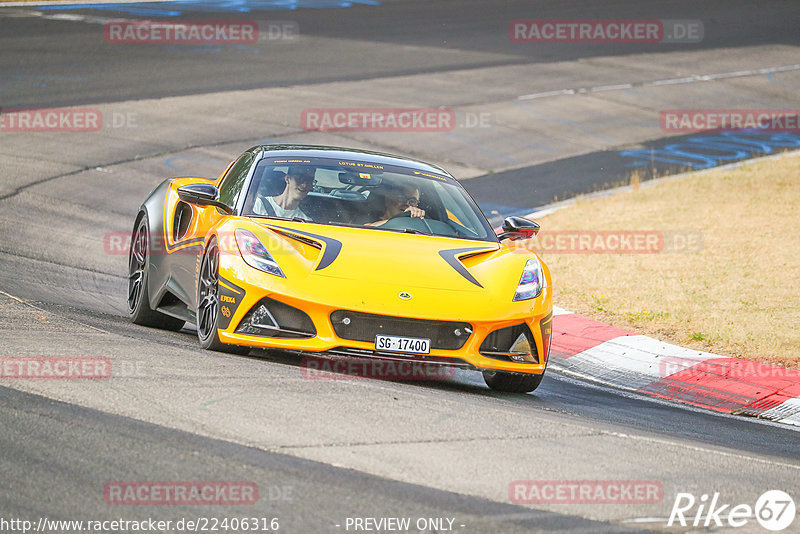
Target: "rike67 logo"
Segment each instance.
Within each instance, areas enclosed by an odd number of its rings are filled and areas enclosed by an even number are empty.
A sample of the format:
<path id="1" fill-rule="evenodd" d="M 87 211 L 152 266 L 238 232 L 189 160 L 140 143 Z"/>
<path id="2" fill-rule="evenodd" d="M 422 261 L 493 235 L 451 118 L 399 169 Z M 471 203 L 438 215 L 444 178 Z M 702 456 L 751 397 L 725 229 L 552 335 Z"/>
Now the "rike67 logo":
<path id="1" fill-rule="evenodd" d="M 710 498 L 708 494 L 704 494 L 698 499 L 690 493 L 678 493 L 666 526 L 721 527 L 730 527 L 734 528 L 746 526 L 753 518 L 764 528 L 770 531 L 783 531 L 794 522 L 796 511 L 795 503 L 790 495 L 780 490 L 769 490 L 762 494 L 756 501 L 754 506 L 747 504 L 734 505 L 723 501 L 717 491 Z"/>

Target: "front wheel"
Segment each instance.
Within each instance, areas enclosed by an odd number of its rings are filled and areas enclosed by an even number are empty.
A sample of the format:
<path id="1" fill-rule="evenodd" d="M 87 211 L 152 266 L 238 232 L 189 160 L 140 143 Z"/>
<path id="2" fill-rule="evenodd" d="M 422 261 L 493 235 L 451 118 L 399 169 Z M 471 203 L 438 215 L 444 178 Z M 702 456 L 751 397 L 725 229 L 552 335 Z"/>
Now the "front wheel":
<path id="1" fill-rule="evenodd" d="M 227 345 L 221 341 L 218 334 L 219 322 L 219 263 L 220 251 L 215 239 L 211 239 L 202 260 L 198 282 L 197 332 L 200 344 L 203 349 L 241 354 L 248 353 L 250 348 L 233 345 Z"/>
<path id="2" fill-rule="evenodd" d="M 544 374 L 532 374 L 514 373 L 491 370 L 485 370 L 483 373 L 484 380 L 489 387 L 493 390 L 505 392 L 520 393 L 526 393 L 534 391 L 540 384 L 543 378 Z"/>

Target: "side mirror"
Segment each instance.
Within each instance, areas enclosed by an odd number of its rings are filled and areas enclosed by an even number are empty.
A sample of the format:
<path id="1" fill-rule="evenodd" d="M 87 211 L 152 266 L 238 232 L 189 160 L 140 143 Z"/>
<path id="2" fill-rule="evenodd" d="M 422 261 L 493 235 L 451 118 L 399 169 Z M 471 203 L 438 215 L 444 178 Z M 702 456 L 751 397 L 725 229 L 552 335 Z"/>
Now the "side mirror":
<path id="1" fill-rule="evenodd" d="M 219 191 L 213 184 L 190 184 L 180 187 L 177 191 L 180 199 L 183 201 L 193 205 L 204 206 L 214 206 L 220 209 L 224 212 L 229 215 L 233 213 L 233 209 L 227 205 L 218 200 Z"/>
<path id="2" fill-rule="evenodd" d="M 524 218 L 512 216 L 505 219 L 502 226 L 503 233 L 498 236 L 498 239 L 502 240 L 508 238 L 512 240 L 529 239 L 537 235 L 540 228 L 539 224 Z"/>

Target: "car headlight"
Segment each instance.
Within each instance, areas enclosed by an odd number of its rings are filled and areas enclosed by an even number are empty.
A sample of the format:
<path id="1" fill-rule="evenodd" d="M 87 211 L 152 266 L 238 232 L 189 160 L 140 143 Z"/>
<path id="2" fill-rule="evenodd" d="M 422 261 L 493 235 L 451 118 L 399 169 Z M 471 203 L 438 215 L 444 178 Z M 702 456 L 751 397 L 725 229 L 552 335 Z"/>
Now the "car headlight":
<path id="1" fill-rule="evenodd" d="M 534 258 L 527 261 L 514 296 L 513 301 L 519 301 L 531 299 L 538 297 L 542 292 L 545 284 L 545 280 L 543 270 L 539 260 Z"/>
<path id="2" fill-rule="evenodd" d="M 236 229 L 234 233 L 237 245 L 243 260 L 250 266 L 273 275 L 286 278 L 284 274 L 276 262 L 254 233 L 248 230 L 240 229 Z"/>

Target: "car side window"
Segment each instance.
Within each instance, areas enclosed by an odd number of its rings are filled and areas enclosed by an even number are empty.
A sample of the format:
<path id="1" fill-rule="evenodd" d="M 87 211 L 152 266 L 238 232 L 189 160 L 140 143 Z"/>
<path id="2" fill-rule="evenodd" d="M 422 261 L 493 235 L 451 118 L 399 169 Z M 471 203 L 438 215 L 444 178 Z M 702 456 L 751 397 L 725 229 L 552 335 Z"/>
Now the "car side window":
<path id="1" fill-rule="evenodd" d="M 233 207 L 246 179 L 253 160 L 253 155 L 249 152 L 242 155 L 231 167 L 220 183 L 219 192 L 219 200 L 229 206 Z"/>

